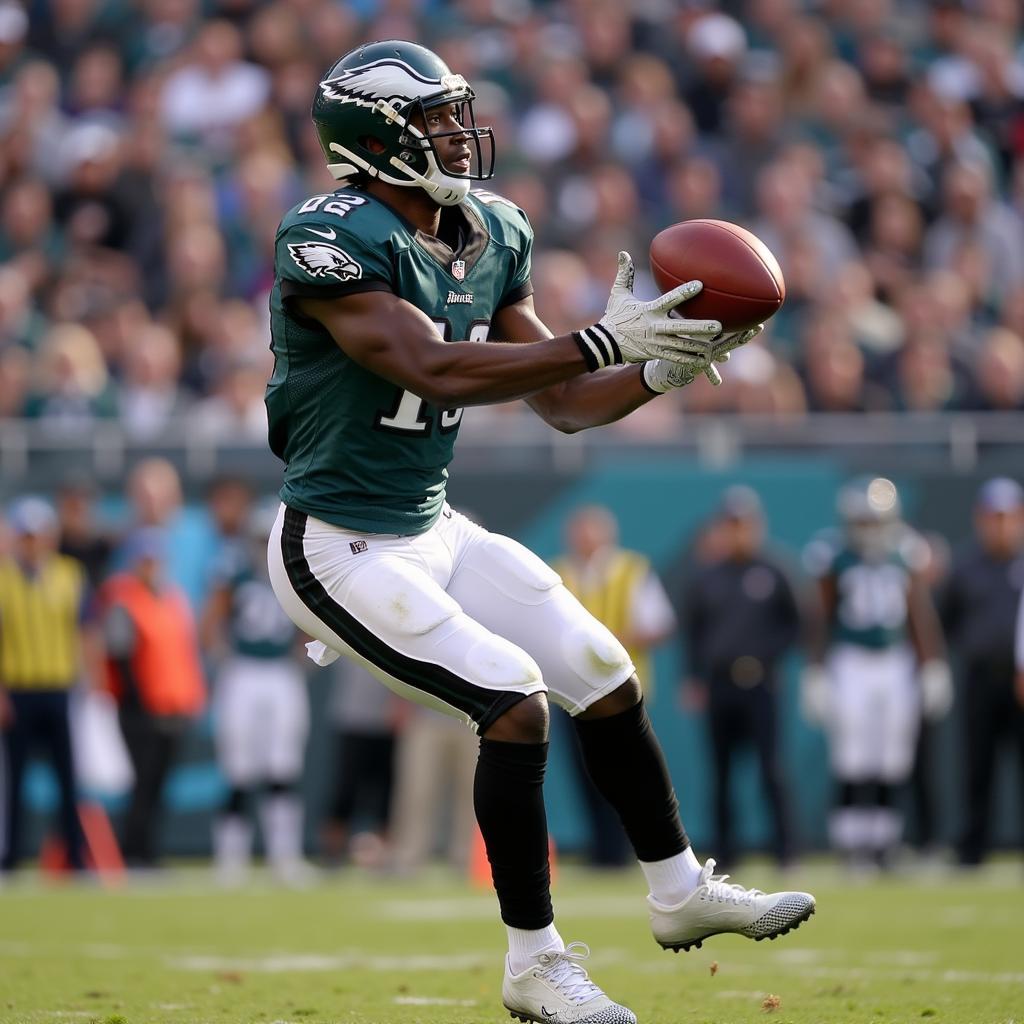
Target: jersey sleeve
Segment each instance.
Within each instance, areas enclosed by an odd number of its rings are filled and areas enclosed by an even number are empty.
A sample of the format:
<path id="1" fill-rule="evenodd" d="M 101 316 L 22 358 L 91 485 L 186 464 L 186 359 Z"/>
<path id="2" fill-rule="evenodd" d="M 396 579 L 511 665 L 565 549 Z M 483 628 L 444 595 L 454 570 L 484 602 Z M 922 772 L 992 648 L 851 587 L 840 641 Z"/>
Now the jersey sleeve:
<path id="1" fill-rule="evenodd" d="M 281 283 L 281 294 L 284 301 L 297 297 L 332 298 L 368 291 L 394 291 L 393 269 L 386 245 L 374 243 L 372 237 L 361 236 L 357 225 L 308 217 L 283 223 L 276 236 L 275 267 Z"/>
<path id="2" fill-rule="evenodd" d="M 832 574 L 839 552 L 838 538 L 830 531 L 822 531 L 813 537 L 803 550 L 802 557 L 802 564 L 805 572 L 814 579 L 822 579 Z"/>
<path id="3" fill-rule="evenodd" d="M 532 227 L 526 214 L 511 201 L 502 196 L 485 190 L 475 189 L 471 194 L 475 201 L 483 207 L 489 228 L 495 240 L 511 255 L 508 274 L 502 294 L 496 308 L 499 309 L 517 302 L 533 293 L 531 278 L 534 235 Z"/>
<path id="4" fill-rule="evenodd" d="M 533 231 L 523 211 L 515 210 L 522 221 L 519 244 L 514 252 L 515 258 L 509 282 L 498 304 L 498 309 L 520 301 L 533 293 L 531 278 L 532 266 Z"/>

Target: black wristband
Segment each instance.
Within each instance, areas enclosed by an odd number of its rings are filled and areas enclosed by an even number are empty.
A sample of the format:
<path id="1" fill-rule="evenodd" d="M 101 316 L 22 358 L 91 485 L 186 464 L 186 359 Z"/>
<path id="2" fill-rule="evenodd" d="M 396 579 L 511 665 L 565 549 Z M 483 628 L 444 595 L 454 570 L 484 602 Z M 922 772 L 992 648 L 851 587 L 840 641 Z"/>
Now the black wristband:
<path id="1" fill-rule="evenodd" d="M 624 361 L 619 346 L 611 332 L 599 323 L 580 331 L 571 333 L 585 359 L 590 373 L 611 365 L 621 365 Z"/>

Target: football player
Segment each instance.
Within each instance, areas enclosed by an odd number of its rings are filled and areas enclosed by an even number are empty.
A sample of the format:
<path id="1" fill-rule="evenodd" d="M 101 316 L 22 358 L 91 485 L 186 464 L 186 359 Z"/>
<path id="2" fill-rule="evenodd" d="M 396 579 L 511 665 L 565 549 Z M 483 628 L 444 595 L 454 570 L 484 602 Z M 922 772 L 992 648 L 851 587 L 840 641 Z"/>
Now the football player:
<path id="1" fill-rule="evenodd" d="M 827 532 L 814 539 L 805 552 L 805 566 L 818 581 L 824 624 L 812 662 L 803 672 L 801 698 L 806 718 L 827 728 L 833 773 L 838 783 L 838 801 L 830 821 L 830 840 L 854 868 L 887 864 L 902 834 L 902 815 L 894 803 L 895 789 L 909 778 L 921 714 L 933 720 L 946 714 L 952 701 L 952 685 L 939 625 L 923 570 L 927 557 L 926 543 L 902 521 L 897 489 L 890 480 L 881 477 L 851 481 L 840 490 L 837 508 L 844 527 L 839 534 Z"/>
<path id="2" fill-rule="evenodd" d="M 228 797 L 213 826 L 215 863 L 221 882 L 231 885 L 242 882 L 251 856 L 253 831 L 248 805 L 256 798 L 268 865 L 277 879 L 286 884 L 299 884 L 306 879 L 310 868 L 302 858 L 303 810 L 298 788 L 302 773 L 309 718 L 305 679 L 294 658 L 298 632 L 276 599 L 268 577 L 265 553 L 280 503 L 259 503 L 249 512 L 246 535 L 226 547 L 202 622 L 204 644 L 211 652 L 227 651 L 216 677 L 214 705 L 216 748 L 220 765 L 230 785 Z"/>
<path id="3" fill-rule="evenodd" d="M 277 233 L 272 315 L 274 371 L 267 390 L 271 447 L 285 462 L 282 508 L 269 547 L 271 579 L 282 605 L 300 628 L 315 638 L 309 654 L 322 665 L 341 654 L 356 659 L 394 691 L 458 717 L 481 736 L 473 800 L 509 940 L 503 984 L 504 1005 L 520 1020 L 632 1024 L 635 1015 L 607 998 L 586 974 L 582 943 L 565 945 L 553 922 L 542 784 L 547 754 L 549 696 L 574 716 L 586 763 L 600 791 L 617 810 L 649 882 L 654 937 L 666 948 L 690 948 L 716 932 L 735 931 L 757 938 L 785 932 L 814 912 L 813 897 L 798 893 L 767 895 L 727 883 L 696 860 L 679 819 L 676 799 L 628 656 L 620 643 L 573 598 L 548 566 L 520 544 L 474 525 L 445 502 L 445 480 L 464 407 L 523 398 L 549 423 L 567 433 L 614 420 L 708 370 L 756 332 L 722 336 L 720 323 L 669 317 L 668 312 L 700 291 L 700 282 L 689 282 L 646 304 L 632 296 L 633 261 L 623 252 L 605 314 L 596 325 L 554 338 L 534 312 L 530 280 L 532 231 L 523 213 L 498 195 L 469 188 L 492 175 L 492 129 L 475 124 L 472 88 L 432 52 L 407 41 L 362 45 L 339 60 L 318 86 L 312 116 L 337 190 L 309 198 L 286 214 Z"/>

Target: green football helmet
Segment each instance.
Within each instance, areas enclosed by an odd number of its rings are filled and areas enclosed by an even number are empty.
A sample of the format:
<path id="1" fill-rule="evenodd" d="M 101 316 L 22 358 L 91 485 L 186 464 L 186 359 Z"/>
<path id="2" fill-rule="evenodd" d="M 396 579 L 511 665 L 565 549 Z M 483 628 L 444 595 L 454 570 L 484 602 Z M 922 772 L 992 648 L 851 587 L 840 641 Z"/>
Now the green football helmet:
<path id="1" fill-rule="evenodd" d="M 351 51 L 337 62 L 318 85 L 311 113 L 332 176 L 343 182 L 360 173 L 394 185 L 423 188 L 440 206 L 457 205 L 467 196 L 472 180 L 486 180 L 493 176 L 494 141 L 491 127 L 477 127 L 473 110 L 474 92 L 461 75 L 453 74 L 441 58 L 428 49 L 408 41 L 394 40 L 368 43 Z M 443 165 L 435 145 L 436 139 L 463 134 L 474 156 L 465 174 L 453 173 Z M 462 130 L 429 133 L 411 123 L 417 111 L 423 115 L 426 126 L 426 111 L 434 106 L 458 104 Z M 378 153 L 367 145 L 373 138 L 383 147 Z"/>

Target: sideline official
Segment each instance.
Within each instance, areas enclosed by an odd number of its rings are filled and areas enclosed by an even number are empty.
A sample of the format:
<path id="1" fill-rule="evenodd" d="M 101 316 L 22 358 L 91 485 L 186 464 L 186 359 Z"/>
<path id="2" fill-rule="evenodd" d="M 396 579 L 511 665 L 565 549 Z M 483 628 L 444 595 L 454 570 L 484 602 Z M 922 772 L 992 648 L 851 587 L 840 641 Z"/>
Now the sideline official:
<path id="1" fill-rule="evenodd" d="M 778 664 L 800 637 L 801 617 L 793 588 L 779 563 L 763 551 L 765 524 L 761 501 L 749 487 L 735 486 L 725 492 L 712 525 L 715 561 L 699 570 L 684 590 L 684 633 L 691 666 L 683 698 L 693 710 L 707 710 L 714 765 L 716 850 L 723 864 L 731 865 L 737 853 L 729 791 L 732 765 L 738 750 L 752 742 L 758 755 L 762 780 L 774 820 L 773 852 L 780 864 L 787 864 L 793 853 L 787 794 L 777 748 Z"/>
<path id="2" fill-rule="evenodd" d="M 974 513 L 975 536 L 958 555 L 941 598 L 940 611 L 951 650 L 959 653 L 966 770 L 966 825 L 959 844 L 959 862 L 966 867 L 983 862 L 989 847 L 995 760 L 1004 740 L 1016 744 L 1018 762 L 1024 766 L 1024 710 L 1014 695 L 1014 643 L 1015 621 L 1024 583 L 1024 489 L 1010 478 L 994 478 L 985 483 L 978 493 Z"/>
<path id="3" fill-rule="evenodd" d="M 69 724 L 69 693 L 80 677 L 82 666 L 82 622 L 86 601 L 85 569 L 76 559 L 56 553 L 58 522 L 54 508 L 42 498 L 29 496 L 12 503 L 8 521 L 13 535 L 12 554 L 0 559 L 0 728 L 5 734 L 8 761 L 6 777 L 6 846 L 0 865 L 0 871 L 12 871 L 21 860 L 22 781 L 29 756 L 36 747 L 45 749 L 55 773 L 59 792 L 59 825 L 71 869 L 83 868 L 81 831 L 79 826 Z"/>

